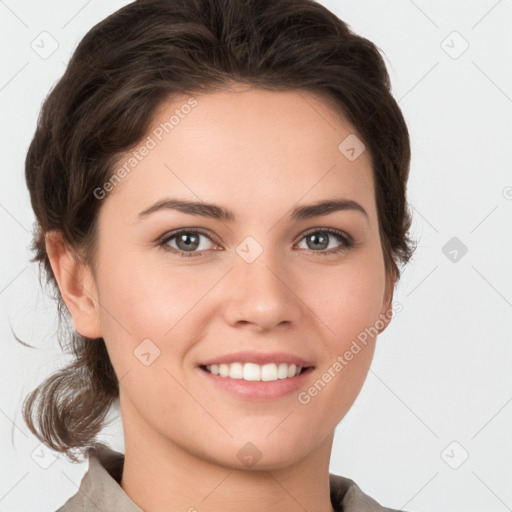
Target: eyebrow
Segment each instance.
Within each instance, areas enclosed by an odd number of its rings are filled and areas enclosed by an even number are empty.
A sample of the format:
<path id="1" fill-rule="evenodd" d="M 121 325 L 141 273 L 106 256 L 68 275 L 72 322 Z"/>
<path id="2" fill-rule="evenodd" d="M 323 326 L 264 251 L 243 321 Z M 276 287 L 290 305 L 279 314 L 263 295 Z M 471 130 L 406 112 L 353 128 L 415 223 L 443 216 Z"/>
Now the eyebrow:
<path id="1" fill-rule="evenodd" d="M 138 214 L 138 222 L 144 219 L 154 212 L 164 210 L 175 210 L 187 214 L 206 217 L 228 222 L 235 222 L 238 216 L 232 211 L 218 205 L 202 201 L 198 202 L 180 199 L 170 198 L 160 200 Z M 293 209 L 291 215 L 291 220 L 302 220 L 329 214 L 338 211 L 354 211 L 362 213 L 369 222 L 369 216 L 365 209 L 358 203 L 352 200 L 341 198 L 336 199 L 324 200 L 308 205 L 298 206 Z"/>

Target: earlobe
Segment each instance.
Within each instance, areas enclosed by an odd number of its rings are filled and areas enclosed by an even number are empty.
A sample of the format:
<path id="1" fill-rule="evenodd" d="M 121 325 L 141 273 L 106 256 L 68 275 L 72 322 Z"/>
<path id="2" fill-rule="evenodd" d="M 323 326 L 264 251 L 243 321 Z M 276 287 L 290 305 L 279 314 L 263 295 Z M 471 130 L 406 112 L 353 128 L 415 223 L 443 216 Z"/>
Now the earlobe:
<path id="1" fill-rule="evenodd" d="M 389 324 L 393 315 L 392 305 L 393 301 L 394 289 L 396 281 L 396 275 L 394 271 L 389 271 L 386 276 L 386 283 L 382 309 L 380 314 L 380 318 L 381 322 L 379 322 L 381 328 L 378 328 L 379 334 L 385 330 Z"/>
<path id="2" fill-rule="evenodd" d="M 89 268 L 76 260 L 72 249 L 66 243 L 60 231 L 51 231 L 46 234 L 46 250 L 63 299 L 70 313 L 76 331 L 83 336 L 90 338 L 98 338 L 102 336 L 99 319 L 99 306 L 94 279 Z"/>

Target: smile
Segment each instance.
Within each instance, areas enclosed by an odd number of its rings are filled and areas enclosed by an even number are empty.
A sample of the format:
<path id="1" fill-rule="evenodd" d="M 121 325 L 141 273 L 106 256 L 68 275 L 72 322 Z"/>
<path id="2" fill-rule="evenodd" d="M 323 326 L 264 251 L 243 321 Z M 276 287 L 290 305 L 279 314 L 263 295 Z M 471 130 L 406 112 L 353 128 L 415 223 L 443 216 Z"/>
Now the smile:
<path id="1" fill-rule="evenodd" d="M 304 368 L 295 364 L 279 363 L 270 363 L 262 365 L 254 363 L 248 363 L 235 362 L 228 364 L 214 364 L 200 367 L 215 375 L 227 378 L 236 379 L 241 379 L 247 381 L 275 381 L 279 379 L 283 379 L 292 378 L 301 374 Z"/>

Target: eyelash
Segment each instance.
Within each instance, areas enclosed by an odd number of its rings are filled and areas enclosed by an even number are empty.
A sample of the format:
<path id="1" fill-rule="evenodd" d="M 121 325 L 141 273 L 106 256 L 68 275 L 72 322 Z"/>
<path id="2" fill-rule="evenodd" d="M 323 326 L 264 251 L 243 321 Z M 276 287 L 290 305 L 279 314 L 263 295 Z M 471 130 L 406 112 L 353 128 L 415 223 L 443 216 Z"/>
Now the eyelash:
<path id="1" fill-rule="evenodd" d="M 221 245 L 206 232 L 200 229 L 181 229 L 167 234 L 166 234 L 158 239 L 158 246 L 167 252 L 176 253 L 181 257 L 196 257 L 201 256 L 204 251 L 188 252 L 178 249 L 172 248 L 167 245 L 172 239 L 181 234 L 200 234 L 205 236 L 218 245 Z M 342 243 L 339 248 L 333 250 L 311 251 L 313 252 L 325 256 L 339 253 L 355 246 L 355 243 L 350 236 L 343 232 L 332 228 L 319 228 L 305 233 L 299 242 L 310 235 L 318 233 L 325 233 L 335 235 Z"/>

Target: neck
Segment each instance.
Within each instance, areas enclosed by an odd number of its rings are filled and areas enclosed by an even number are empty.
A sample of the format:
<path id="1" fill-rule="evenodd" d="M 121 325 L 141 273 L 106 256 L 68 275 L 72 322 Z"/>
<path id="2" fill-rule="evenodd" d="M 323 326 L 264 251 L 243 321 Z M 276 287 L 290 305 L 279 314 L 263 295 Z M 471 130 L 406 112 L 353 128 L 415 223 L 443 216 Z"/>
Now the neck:
<path id="1" fill-rule="evenodd" d="M 329 475 L 329 463 L 334 432 L 305 457 L 292 465 L 275 469 L 241 469 L 219 464 L 215 461 L 194 453 L 154 432 L 140 417 L 135 416 L 123 422 L 125 441 L 125 456 L 121 486 L 128 496 L 145 512 L 196 512 L 206 510 L 213 512 L 262 512 L 281 512 L 285 510 L 289 512 L 333 512 L 330 496 Z"/>

